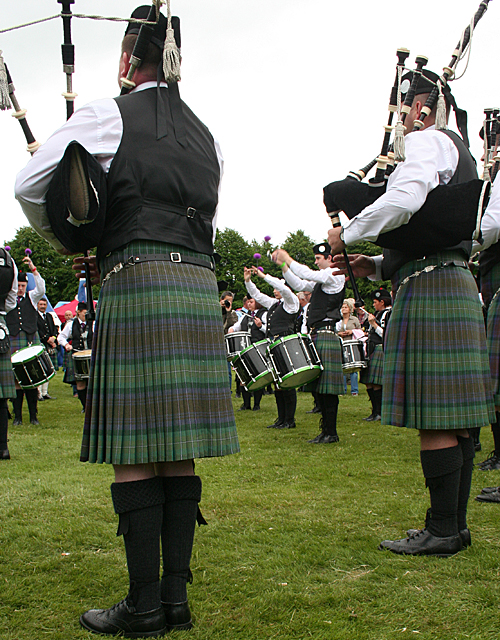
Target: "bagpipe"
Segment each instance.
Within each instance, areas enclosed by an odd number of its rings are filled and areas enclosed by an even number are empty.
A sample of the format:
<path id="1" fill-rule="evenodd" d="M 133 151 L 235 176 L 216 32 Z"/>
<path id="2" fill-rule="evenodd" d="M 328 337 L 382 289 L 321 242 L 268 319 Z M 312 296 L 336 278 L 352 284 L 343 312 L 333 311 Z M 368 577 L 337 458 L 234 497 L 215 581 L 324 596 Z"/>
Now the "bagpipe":
<path id="1" fill-rule="evenodd" d="M 488 202 L 491 183 L 487 180 L 478 179 L 455 185 L 440 185 L 430 192 L 422 208 L 412 215 L 408 223 L 394 230 L 380 235 L 373 243 L 385 249 L 396 249 L 410 253 L 425 255 L 460 243 L 465 240 L 480 239 L 480 221 Z M 405 49 L 399 49 L 395 83 L 391 91 L 389 106 L 389 120 L 386 126 L 380 155 L 358 171 L 351 171 L 345 179 L 331 183 L 324 188 L 324 204 L 334 226 L 340 226 L 338 212 L 343 211 L 350 220 L 373 203 L 386 192 L 388 178 L 397 164 L 405 161 L 404 142 L 405 120 L 411 109 L 428 58 L 417 56 L 414 70 L 403 102 L 402 80 L 405 61 L 410 53 Z M 454 78 L 457 65 L 470 49 L 472 34 L 477 24 L 487 9 L 490 0 L 482 0 L 471 22 L 462 33 L 460 40 L 453 52 L 450 63 L 439 77 L 429 72 L 425 73 L 425 80 L 433 85 L 418 120 L 414 121 L 413 131 L 419 131 L 425 124 L 425 119 L 436 107 L 436 129 L 446 129 L 446 101 L 453 106 L 457 121 L 464 143 L 468 148 L 467 125 L 467 114 L 458 108 L 447 84 Z M 376 176 L 367 182 L 362 181 L 376 164 Z M 396 125 L 392 125 L 395 113 L 398 118 Z M 391 135 L 394 130 L 394 142 L 390 144 Z M 499 156 L 496 169 L 498 171 L 500 160 Z"/>

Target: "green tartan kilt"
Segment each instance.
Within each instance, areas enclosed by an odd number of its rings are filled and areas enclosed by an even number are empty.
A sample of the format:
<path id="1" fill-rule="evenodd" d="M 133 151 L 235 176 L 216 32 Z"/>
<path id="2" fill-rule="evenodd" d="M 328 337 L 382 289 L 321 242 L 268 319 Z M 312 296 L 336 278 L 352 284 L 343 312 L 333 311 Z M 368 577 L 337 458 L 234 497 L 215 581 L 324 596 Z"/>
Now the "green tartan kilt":
<path id="1" fill-rule="evenodd" d="M 118 464 L 137 464 L 186 460 L 202 457 L 219 456 L 239 452 L 239 446 L 227 377 L 227 364 L 220 307 L 215 276 L 210 269 L 194 265 L 157 261 L 138 264 L 115 273 L 102 287 L 97 310 L 81 457 L 82 461 Z M 122 251 L 116 251 L 100 264 L 102 277 L 117 263 L 126 261 L 131 254 L 143 254 L 180 252 L 184 255 L 202 256 L 184 248 L 157 242 L 135 242 Z"/>
<path id="2" fill-rule="evenodd" d="M 495 293 L 500 287 L 500 264 L 496 264 L 481 280 L 481 290 L 484 303 L 488 305 L 487 320 L 487 344 L 490 368 L 493 384 L 494 404 L 500 407 L 500 294 L 495 297 Z"/>
<path id="3" fill-rule="evenodd" d="M 483 317 L 476 285 L 469 270 L 454 265 L 424 273 L 402 285 L 397 294 L 386 336 L 384 360 L 382 423 L 419 429 L 456 429 L 480 427 L 490 424 L 495 415 Z M 396 272 L 393 282 L 395 288 L 407 276 L 428 266 L 451 260 L 463 260 L 462 252 L 446 251 L 421 260 L 409 262 Z"/>
<path id="4" fill-rule="evenodd" d="M 16 396 L 15 381 L 11 360 L 11 352 L 7 351 L 6 353 L 0 355 L 0 399 L 13 398 Z M 2 323 L 5 328 L 4 323 Z"/>
<path id="5" fill-rule="evenodd" d="M 313 341 L 324 368 L 320 376 L 314 381 L 311 384 L 316 386 L 310 388 L 317 393 L 322 394 L 344 395 L 344 377 L 342 369 L 342 350 L 340 340 L 336 334 L 330 331 L 320 330 L 312 336 Z"/>
<path id="6" fill-rule="evenodd" d="M 361 370 L 360 382 L 366 384 L 383 385 L 384 358 L 384 353 L 382 345 L 377 344 L 368 363 L 368 367 Z"/>

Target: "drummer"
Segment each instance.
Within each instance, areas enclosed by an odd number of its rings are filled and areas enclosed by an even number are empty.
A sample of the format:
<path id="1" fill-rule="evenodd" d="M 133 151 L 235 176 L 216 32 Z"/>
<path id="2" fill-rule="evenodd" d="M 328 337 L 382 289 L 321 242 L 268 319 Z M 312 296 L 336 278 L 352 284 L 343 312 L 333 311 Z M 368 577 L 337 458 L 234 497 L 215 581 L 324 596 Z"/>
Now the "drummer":
<path id="1" fill-rule="evenodd" d="M 87 306 L 85 302 L 79 302 L 77 306 L 76 316 L 73 320 L 66 323 L 63 330 L 59 334 L 57 338 L 58 344 L 62 345 L 66 352 L 76 352 L 86 350 L 90 350 L 92 346 L 93 330 L 93 323 L 88 323 L 86 319 Z M 76 379 L 76 385 L 78 397 L 82 405 L 82 413 L 85 412 L 88 379 Z"/>
<path id="2" fill-rule="evenodd" d="M 313 339 L 324 368 L 319 378 L 314 382 L 317 401 L 321 409 L 320 434 L 308 442 L 316 444 L 327 444 L 339 442 L 337 431 L 338 396 L 344 393 L 344 384 L 340 341 L 335 331 L 336 322 L 341 318 L 341 309 L 345 292 L 345 276 L 336 274 L 332 269 L 332 258 L 329 245 L 324 243 L 315 245 L 313 249 L 317 271 L 294 261 L 285 250 L 279 249 L 274 252 L 272 258 L 275 262 L 282 265 L 285 279 L 295 291 L 312 291 L 307 317 L 307 327 Z"/>
<path id="3" fill-rule="evenodd" d="M 30 270 L 34 278 L 35 288 L 27 292 L 28 278 L 27 273 L 22 272 L 18 273 L 18 290 L 16 307 L 7 313 L 6 320 L 10 335 L 11 355 L 16 351 L 28 346 L 38 339 L 37 328 L 37 305 L 45 294 L 45 282 L 30 257 L 26 256 L 22 261 Z M 37 416 L 37 406 L 38 392 L 37 388 L 22 390 L 16 380 L 16 397 L 13 401 L 14 415 L 14 426 L 22 424 L 22 410 L 24 395 L 26 395 L 31 425 L 40 425 Z"/>
<path id="4" fill-rule="evenodd" d="M 240 331 L 249 332 L 251 345 L 265 339 L 267 327 L 267 309 L 252 298 L 248 297 L 245 303 L 247 312 L 239 319 L 237 323 L 230 328 L 228 333 L 238 332 Z M 260 403 L 263 393 L 263 389 L 257 390 L 251 393 L 242 385 L 241 392 L 243 399 L 243 403 L 239 410 L 251 410 L 251 397 L 253 394 L 254 400 L 253 412 L 260 410 Z"/>
<path id="5" fill-rule="evenodd" d="M 284 281 L 266 274 L 255 266 L 250 269 L 244 267 L 244 279 L 248 294 L 255 300 L 268 310 L 266 335 L 273 340 L 294 333 L 296 317 L 300 307 L 298 298 L 290 289 Z M 297 401 L 296 389 L 281 389 L 275 387 L 275 398 L 279 417 L 267 428 L 286 429 L 295 428 L 295 413 Z M 274 299 L 262 293 L 251 280 L 252 274 L 257 275 L 274 288 Z"/>
<path id="6" fill-rule="evenodd" d="M 367 345 L 368 367 L 362 371 L 360 381 L 366 385 L 367 390 L 372 406 L 372 414 L 363 420 L 367 421 L 381 421 L 382 393 L 383 365 L 383 350 L 384 334 L 387 327 L 392 309 L 392 298 L 390 293 L 385 289 L 381 288 L 371 293 L 375 310 L 375 314 L 368 314 L 368 320 L 369 324 Z"/>

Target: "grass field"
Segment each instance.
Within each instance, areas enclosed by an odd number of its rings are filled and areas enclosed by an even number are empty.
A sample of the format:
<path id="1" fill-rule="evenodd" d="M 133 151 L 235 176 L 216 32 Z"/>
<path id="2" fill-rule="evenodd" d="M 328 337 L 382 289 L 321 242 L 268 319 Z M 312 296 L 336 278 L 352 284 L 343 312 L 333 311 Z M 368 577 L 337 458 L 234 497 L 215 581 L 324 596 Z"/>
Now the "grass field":
<path id="1" fill-rule="evenodd" d="M 265 429 L 275 418 L 274 396 L 264 396 L 261 412 L 236 412 L 242 452 L 232 457 L 197 461 L 197 470 L 204 483 L 202 510 L 210 525 L 197 529 L 192 564 L 194 583 L 188 590 L 196 625 L 192 632 L 178 632 L 172 636 L 197 640 L 296 638 L 375 640 L 415 637 L 436 640 L 499 638 L 500 634 L 500 506 L 470 502 L 469 523 L 473 538 L 473 547 L 449 559 L 401 557 L 376 550 L 381 539 L 402 537 L 406 528 L 421 526 L 429 502 L 419 464 L 418 439 L 414 432 L 361 421 L 369 412 L 363 385 L 359 397 L 340 398 L 339 425 L 340 444 L 312 445 L 306 441 L 317 434 L 318 416 L 305 413 L 313 406 L 310 394 L 298 393 L 297 429 L 286 431 Z M 40 427 L 26 425 L 10 429 L 11 462 L 0 462 L 0 638 L 4 640 L 66 640 L 96 638 L 79 627 L 78 617 L 86 608 L 112 605 L 126 595 L 127 574 L 122 539 L 116 537 L 117 520 L 110 502 L 111 467 L 78 463 L 82 418 L 79 404 L 58 372 L 49 389 L 58 400 L 39 404 Z M 472 497 L 485 485 L 500 484 L 500 473 L 474 471 Z M 481 461 L 492 447 L 490 429 L 483 429 Z M 242 403 L 234 398 L 235 410 Z"/>

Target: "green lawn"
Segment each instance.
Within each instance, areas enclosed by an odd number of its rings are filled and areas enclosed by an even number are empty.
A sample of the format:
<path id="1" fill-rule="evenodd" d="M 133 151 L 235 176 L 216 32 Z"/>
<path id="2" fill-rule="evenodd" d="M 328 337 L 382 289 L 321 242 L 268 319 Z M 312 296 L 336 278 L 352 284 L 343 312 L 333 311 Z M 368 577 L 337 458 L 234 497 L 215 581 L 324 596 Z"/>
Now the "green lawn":
<path id="1" fill-rule="evenodd" d="M 197 471 L 204 481 L 202 510 L 210 525 L 197 529 L 192 564 L 194 584 L 188 589 L 196 626 L 192 631 L 173 634 L 194 639 L 343 638 L 378 640 L 411 637 L 437 640 L 498 638 L 500 634 L 499 536 L 500 506 L 470 502 L 469 522 L 473 538 L 473 547 L 449 559 L 399 557 L 376 549 L 382 539 L 403 536 L 406 528 L 422 525 L 428 501 L 419 463 L 417 434 L 404 430 L 365 422 L 360 419 L 370 412 L 363 385 L 359 397 L 340 398 L 338 445 L 309 445 L 306 440 L 318 434 L 318 416 L 305 413 L 313 406 L 310 394 L 298 393 L 297 428 L 286 432 L 264 428 L 275 420 L 274 396 L 264 396 L 260 412 L 236 412 L 242 452 L 235 456 L 197 461 Z M 113 470 L 107 466 L 78 463 L 82 417 L 79 404 L 58 372 L 49 389 L 58 400 L 39 404 L 40 427 L 26 425 L 9 429 L 11 461 L 0 463 L 0 639 L 19 640 L 95 638 L 80 628 L 77 617 L 87 608 L 111 605 L 125 596 L 127 576 L 122 539 L 116 537 L 117 519 L 112 509 L 109 491 Z M 500 484 L 499 472 L 473 472 L 473 497 L 485 485 Z M 483 429 L 481 461 L 493 446 L 489 429 Z M 234 399 L 235 410 L 242 402 Z"/>

